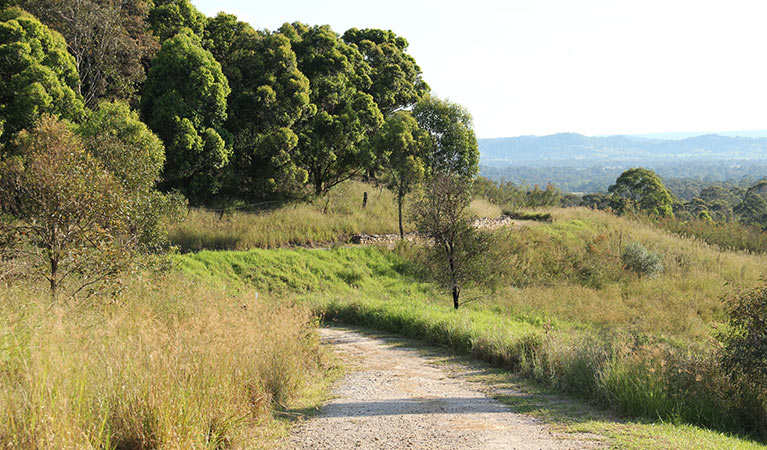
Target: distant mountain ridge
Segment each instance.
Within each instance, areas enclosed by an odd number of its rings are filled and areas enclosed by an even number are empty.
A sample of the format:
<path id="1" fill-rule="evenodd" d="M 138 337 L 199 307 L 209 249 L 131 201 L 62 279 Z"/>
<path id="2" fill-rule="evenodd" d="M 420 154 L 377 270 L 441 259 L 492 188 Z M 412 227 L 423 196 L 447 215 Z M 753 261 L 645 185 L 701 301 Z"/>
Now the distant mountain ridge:
<path id="1" fill-rule="evenodd" d="M 565 166 L 584 167 L 597 165 L 657 163 L 695 161 L 737 160 L 767 162 L 767 137 L 740 137 L 711 134 L 679 139 L 655 139 L 635 136 L 621 135 L 601 137 L 592 137 L 574 133 L 560 133 L 546 136 L 524 136 L 504 138 L 479 139 L 480 161 L 482 165 L 494 167 L 519 166 L 543 167 L 554 166 Z"/>

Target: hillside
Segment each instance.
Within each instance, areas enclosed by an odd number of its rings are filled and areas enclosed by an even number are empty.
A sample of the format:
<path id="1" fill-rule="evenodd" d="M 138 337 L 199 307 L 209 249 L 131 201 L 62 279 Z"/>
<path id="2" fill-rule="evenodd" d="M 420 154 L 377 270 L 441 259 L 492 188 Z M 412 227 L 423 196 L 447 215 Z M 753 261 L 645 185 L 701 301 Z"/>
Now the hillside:
<path id="1" fill-rule="evenodd" d="M 591 137 L 573 133 L 562 133 L 546 136 L 524 136 L 504 138 L 480 139 L 479 144 L 482 165 L 494 167 L 503 167 L 512 165 L 537 167 L 556 166 L 587 167 L 597 165 L 668 163 L 721 160 L 734 161 L 765 162 L 765 150 L 767 150 L 767 138 L 736 137 L 715 135 L 706 135 L 677 140 L 652 139 L 630 136 Z"/>
<path id="2" fill-rule="evenodd" d="M 728 431 L 753 431 L 764 425 L 765 411 L 745 402 L 730 386 L 715 362 L 716 347 L 710 337 L 724 319 L 721 297 L 731 292 L 734 286 L 756 286 L 765 275 L 766 258 L 724 251 L 644 225 L 604 213 L 581 209 L 554 210 L 554 223 L 507 231 L 504 250 L 514 255 L 507 269 L 505 287 L 494 293 L 468 292 L 465 297 L 478 298 L 457 313 L 451 309 L 447 295 L 421 276 L 412 262 L 412 248 L 405 246 L 393 251 L 372 247 L 354 247 L 325 250 L 285 249 L 238 252 L 203 252 L 178 257 L 175 264 L 187 277 L 222 286 L 234 293 L 256 290 L 265 301 L 307 303 L 326 320 L 370 326 L 437 343 L 480 357 L 527 378 L 613 408 L 630 417 L 670 420 Z M 640 277 L 624 268 L 619 259 L 623 247 L 634 241 L 661 255 L 665 271 L 656 277 Z M 718 439 L 699 428 L 688 439 L 679 440 L 677 428 L 665 430 L 676 448 L 696 448 L 696 439 Z"/>

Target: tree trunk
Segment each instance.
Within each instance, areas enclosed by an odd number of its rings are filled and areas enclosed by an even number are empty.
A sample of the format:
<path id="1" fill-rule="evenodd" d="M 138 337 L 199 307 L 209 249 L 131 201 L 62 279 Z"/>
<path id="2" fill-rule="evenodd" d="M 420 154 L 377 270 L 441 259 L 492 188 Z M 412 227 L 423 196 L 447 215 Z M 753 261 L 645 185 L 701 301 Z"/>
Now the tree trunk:
<path id="1" fill-rule="evenodd" d="M 400 239 L 404 241 L 404 233 L 402 215 L 403 194 L 401 193 L 402 192 L 398 193 L 398 211 Z"/>
<path id="2" fill-rule="evenodd" d="M 452 292 L 454 308 L 456 311 L 459 307 L 459 301 L 460 289 L 456 277 L 456 272 L 452 246 L 449 246 L 449 262 L 450 272 L 452 284 Z"/>
<path id="3" fill-rule="evenodd" d="M 50 285 L 51 298 L 53 302 L 56 302 L 58 298 L 58 291 L 57 293 L 58 285 L 57 277 L 58 275 L 58 259 L 52 257 L 50 260 L 50 275 L 49 279 Z"/>
<path id="4" fill-rule="evenodd" d="M 452 290 L 454 309 L 459 309 L 459 290 L 458 286 L 454 285 L 452 289 Z"/>

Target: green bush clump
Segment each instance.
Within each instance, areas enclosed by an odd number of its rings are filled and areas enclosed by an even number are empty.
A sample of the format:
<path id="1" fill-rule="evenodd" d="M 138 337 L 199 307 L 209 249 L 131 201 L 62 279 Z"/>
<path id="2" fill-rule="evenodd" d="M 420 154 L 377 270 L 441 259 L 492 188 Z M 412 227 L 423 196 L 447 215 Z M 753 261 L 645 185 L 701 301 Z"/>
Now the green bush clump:
<path id="1" fill-rule="evenodd" d="M 508 210 L 504 210 L 503 215 L 516 220 L 527 220 L 548 222 L 552 222 L 552 216 L 550 213 L 534 212 L 529 212 Z"/>
<path id="2" fill-rule="evenodd" d="M 767 285 L 739 293 L 725 303 L 728 316 L 727 328 L 717 336 L 722 344 L 721 361 L 722 367 L 742 398 L 748 399 L 748 403 L 756 406 L 748 415 L 756 421 L 758 429 L 767 430 Z"/>
<path id="3" fill-rule="evenodd" d="M 651 252 L 644 247 L 641 243 L 633 242 L 626 246 L 622 253 L 621 259 L 626 268 L 633 271 L 641 276 L 651 276 L 663 273 L 664 267 L 661 257 L 656 253 Z"/>

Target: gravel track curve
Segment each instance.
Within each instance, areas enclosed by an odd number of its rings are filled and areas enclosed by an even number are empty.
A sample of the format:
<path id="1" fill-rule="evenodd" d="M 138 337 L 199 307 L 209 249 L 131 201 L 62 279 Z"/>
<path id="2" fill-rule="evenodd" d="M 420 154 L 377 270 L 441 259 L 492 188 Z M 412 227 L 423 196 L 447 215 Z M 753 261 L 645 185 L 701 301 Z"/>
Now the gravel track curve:
<path id="1" fill-rule="evenodd" d="M 324 328 L 319 330 L 324 342 L 333 346 L 352 371 L 336 385 L 333 398 L 313 417 L 295 426 L 290 437 L 282 442 L 282 448 L 289 449 L 509 449 L 525 450 L 601 448 L 601 444 L 592 437 L 557 433 L 538 419 L 517 413 L 483 393 L 478 384 L 467 380 L 466 376 L 437 364 L 414 348 L 407 347 L 407 341 L 394 338 L 373 338 L 348 329 Z"/>

